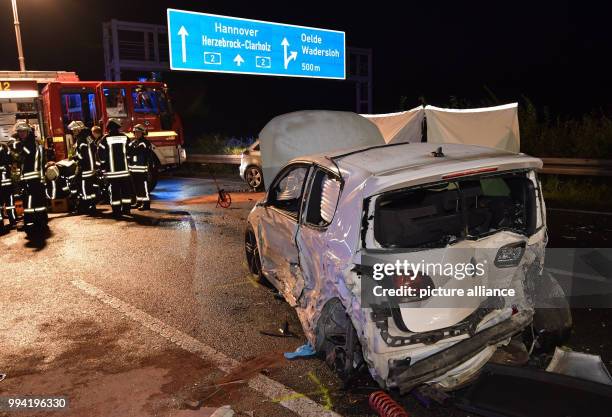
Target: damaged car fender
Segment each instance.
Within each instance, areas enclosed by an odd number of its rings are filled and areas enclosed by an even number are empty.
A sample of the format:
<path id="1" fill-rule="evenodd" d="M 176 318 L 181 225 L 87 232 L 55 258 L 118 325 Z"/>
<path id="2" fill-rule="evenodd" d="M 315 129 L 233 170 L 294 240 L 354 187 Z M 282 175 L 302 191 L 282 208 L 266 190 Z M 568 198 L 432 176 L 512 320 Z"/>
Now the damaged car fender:
<path id="1" fill-rule="evenodd" d="M 366 147 L 297 158 L 286 165 L 271 183 L 266 198 L 252 209 L 248 221 L 255 232 L 262 265 L 262 273 L 295 309 L 309 343 L 326 356 L 326 362 L 346 378 L 358 364 L 365 364 L 373 377 L 383 387 L 397 387 L 405 391 L 416 383 L 436 382 L 448 390 L 474 376 L 497 348 L 531 323 L 534 310 L 529 288 L 540 272 L 546 240 L 546 227 L 540 191 L 534 170 L 541 166 L 541 161 L 524 155 L 466 145 L 444 145 L 444 153 L 438 152 L 432 144 L 417 143 Z M 420 295 L 401 296 L 398 300 L 372 292 L 378 282 L 381 289 L 400 290 L 412 284 L 420 291 L 477 291 L 467 297 Z M 406 272 L 388 273 L 374 280 L 373 270 L 397 262 L 411 264 Z M 451 274 L 440 268 L 451 265 Z"/>

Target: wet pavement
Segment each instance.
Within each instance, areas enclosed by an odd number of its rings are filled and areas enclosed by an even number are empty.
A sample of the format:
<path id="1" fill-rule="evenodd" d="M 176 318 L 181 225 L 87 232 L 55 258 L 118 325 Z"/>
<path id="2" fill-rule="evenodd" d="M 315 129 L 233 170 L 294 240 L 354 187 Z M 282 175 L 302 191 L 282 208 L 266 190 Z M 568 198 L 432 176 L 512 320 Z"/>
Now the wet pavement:
<path id="1" fill-rule="evenodd" d="M 367 405 L 367 394 L 376 388 L 367 377 L 349 391 L 342 391 L 340 382 L 319 359 L 288 361 L 281 354 L 295 349 L 305 342 L 294 310 L 251 277 L 245 264 L 243 243 L 245 222 L 249 209 L 262 194 L 235 193 L 230 209 L 215 207 L 215 183 L 209 179 L 168 178 L 161 181 L 153 194 L 155 199 L 151 213 L 137 213 L 122 222 L 111 219 L 105 205 L 95 217 L 53 214 L 50 221 L 51 235 L 43 242 L 27 242 L 22 232 L 13 231 L 0 237 L 1 293 L 0 298 L 0 372 L 8 375 L 0 384 L 0 395 L 61 395 L 69 398 L 69 411 L 21 413 L 17 415 L 100 416 L 208 416 L 215 407 L 228 404 L 242 416 L 334 415 L 327 410 L 350 416 L 372 415 Z M 612 364 L 610 310 L 582 311 L 574 316 L 579 327 L 569 341 L 577 348 L 602 355 L 608 367 Z M 408 399 L 408 411 L 412 416 L 466 415 L 455 410 L 438 408 L 429 410 Z M 279 338 L 262 335 L 260 331 L 280 327 L 286 320 L 297 337 Z M 238 180 L 223 178 L 218 183 L 228 191 L 244 191 L 244 184 Z M 556 223 L 555 212 L 549 212 L 549 224 L 571 225 L 571 214 Z M 588 226 L 590 220 L 581 219 L 577 227 Z M 551 229 L 551 242 L 558 238 Z"/>

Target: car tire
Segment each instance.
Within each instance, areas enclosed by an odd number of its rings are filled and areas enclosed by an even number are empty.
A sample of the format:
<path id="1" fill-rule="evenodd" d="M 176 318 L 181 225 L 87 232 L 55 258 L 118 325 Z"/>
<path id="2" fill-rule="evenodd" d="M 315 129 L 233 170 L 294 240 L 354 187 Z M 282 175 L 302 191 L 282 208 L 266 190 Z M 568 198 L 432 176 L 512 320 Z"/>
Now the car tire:
<path id="1" fill-rule="evenodd" d="M 256 165 L 252 165 L 245 168 L 244 179 L 249 187 L 254 190 L 259 191 L 263 190 L 264 186 L 264 182 L 262 169 Z"/>
<path id="2" fill-rule="evenodd" d="M 366 366 L 363 358 L 362 349 L 357 336 L 357 333 L 345 308 L 342 304 L 339 299 L 335 298 L 328 301 L 322 310 L 316 325 L 316 339 L 315 350 L 323 355 L 328 366 L 331 370 L 335 372 L 342 381 L 345 387 L 349 385 L 352 379 L 365 369 Z"/>
<path id="3" fill-rule="evenodd" d="M 261 260 L 257 242 L 254 230 L 250 227 L 248 227 L 245 234 L 245 253 L 248 267 L 250 272 L 255 275 L 259 283 L 267 283 L 262 271 Z"/>

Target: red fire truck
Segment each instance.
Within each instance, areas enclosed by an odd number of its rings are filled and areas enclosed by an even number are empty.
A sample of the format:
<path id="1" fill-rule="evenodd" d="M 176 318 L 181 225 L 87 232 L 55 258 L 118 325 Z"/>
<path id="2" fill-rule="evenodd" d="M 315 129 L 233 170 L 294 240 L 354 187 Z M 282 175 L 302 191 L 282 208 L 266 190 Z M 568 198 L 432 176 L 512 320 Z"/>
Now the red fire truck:
<path id="1" fill-rule="evenodd" d="M 3 107 L 11 110 L 11 121 L 24 119 L 35 125 L 38 134 L 47 140 L 47 146 L 53 146 L 56 160 L 61 160 L 70 156 L 74 140 L 67 127 L 72 120 L 81 120 L 89 127 L 96 125 L 104 126 L 110 117 L 117 118 L 122 121 L 123 130 L 130 137 L 133 126 L 140 123 L 147 126 L 149 139 L 156 157 L 152 169 L 154 178 L 160 169 L 177 166 L 186 160 L 183 138 L 183 128 L 179 117 L 173 110 L 167 87 L 164 83 L 128 81 L 113 82 L 103 81 L 80 81 L 75 73 L 49 72 L 35 72 L 27 73 L 7 72 L 0 72 L 0 79 L 7 85 L 17 86 L 29 82 L 34 85 L 31 97 L 25 98 L 23 91 L 13 93 L 14 97 L 5 90 L 6 98 L 0 97 L 1 102 L 15 102 Z M 8 123 L 9 113 L 4 117 Z"/>

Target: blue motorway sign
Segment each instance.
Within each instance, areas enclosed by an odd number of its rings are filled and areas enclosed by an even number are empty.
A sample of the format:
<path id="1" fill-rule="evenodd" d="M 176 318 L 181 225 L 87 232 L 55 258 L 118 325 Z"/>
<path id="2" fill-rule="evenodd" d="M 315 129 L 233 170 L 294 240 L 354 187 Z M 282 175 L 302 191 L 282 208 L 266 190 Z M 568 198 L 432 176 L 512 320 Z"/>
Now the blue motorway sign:
<path id="1" fill-rule="evenodd" d="M 172 70 L 204 71 L 248 74 L 339 79 L 345 79 L 346 74 L 345 61 L 345 32 L 216 15 L 171 9 L 167 9 L 170 64 Z"/>

